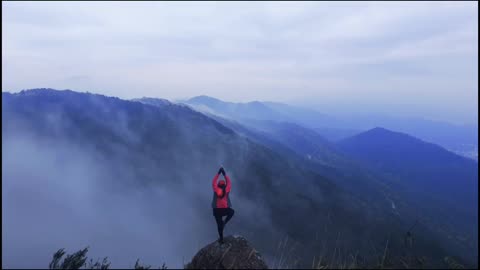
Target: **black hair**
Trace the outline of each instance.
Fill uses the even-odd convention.
[[[222,196],[220,196],[220,198],[224,198],[226,194],[226,184],[224,185],[220,185],[220,184],[219,182],[217,186],[222,189],[223,193],[222,191]]]

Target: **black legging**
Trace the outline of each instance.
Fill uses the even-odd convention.
[[[218,233],[221,241],[223,241],[223,231],[224,227],[233,216],[235,212],[234,209],[230,208],[214,208],[213,211],[217,225]],[[227,216],[226,217],[225,221],[221,220],[223,216]]]

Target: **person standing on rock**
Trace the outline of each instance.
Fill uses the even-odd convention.
[[[218,172],[213,179],[212,183],[213,191],[214,191],[212,203],[213,210],[213,214],[216,220],[219,237],[219,242],[223,244],[223,230],[228,221],[233,217],[234,213],[234,209],[231,208],[231,203],[229,198],[229,194],[231,190],[231,182],[229,176],[225,172],[222,166]],[[218,181],[218,177],[222,174],[227,181],[223,180]],[[226,216],[225,221],[223,221],[223,216]]]

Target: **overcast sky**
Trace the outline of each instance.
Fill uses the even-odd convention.
[[[373,2],[369,3],[329,2],[265,2],[196,3],[190,2],[49,2],[45,3],[17,2],[2,2],[2,91],[14,92],[24,89],[43,87],[93,92],[127,98],[146,96],[176,99],[204,94],[230,101],[268,100],[307,105],[325,112],[342,110],[382,112],[403,115],[413,115],[456,122],[477,122],[478,101],[478,2]]]

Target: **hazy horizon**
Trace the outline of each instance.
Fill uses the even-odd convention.
[[[44,268],[58,264],[60,268],[139,268],[138,264],[155,268],[268,268],[272,269],[319,268],[407,268],[412,269],[478,268],[478,2],[381,1],[229,2],[121,1],[2,1],[2,218],[2,268]],[[77,251],[89,246],[85,259]],[[232,220],[222,220],[222,214],[234,214]],[[218,186],[218,180],[227,180],[227,186]],[[66,252],[59,261],[57,250]],[[224,102],[215,101],[197,96],[207,96]]]
[[[52,90],[63,91],[67,90],[82,93],[98,94],[113,97],[117,97],[125,100],[129,100],[143,98],[152,98],[165,99],[174,103],[182,103],[194,97],[204,96],[220,100],[223,102],[232,103],[244,104],[252,102],[270,102],[288,105],[300,108],[310,109],[328,116],[347,118],[351,117],[359,119],[374,119],[376,118],[385,120],[388,119],[392,120],[399,119],[409,119],[424,120],[448,124],[458,126],[466,126],[478,128],[478,122],[472,122],[462,123],[441,119],[431,118],[413,114],[408,115],[398,115],[394,113],[384,113],[376,111],[352,111],[339,109],[335,110],[334,107],[322,106],[310,106],[307,104],[303,104],[284,102],[276,102],[269,100],[251,100],[240,102],[229,100],[220,99],[220,98],[203,94],[184,98],[168,99],[163,97],[151,96],[138,96],[131,98],[124,98],[109,94],[87,91],[80,89],[54,89]],[[45,87],[43,88],[22,89],[17,91],[1,91],[14,94],[23,91],[27,91],[35,89],[53,89]]]
[[[62,3],[2,2],[2,91],[16,92],[23,89],[38,88],[71,89],[75,91],[96,93],[128,99],[146,96],[174,100],[206,95],[232,102],[265,101],[279,102],[313,108],[326,114],[352,113],[374,113],[472,124],[478,121],[478,2],[354,2],[301,2],[222,3],[142,2],[86,2]]]

